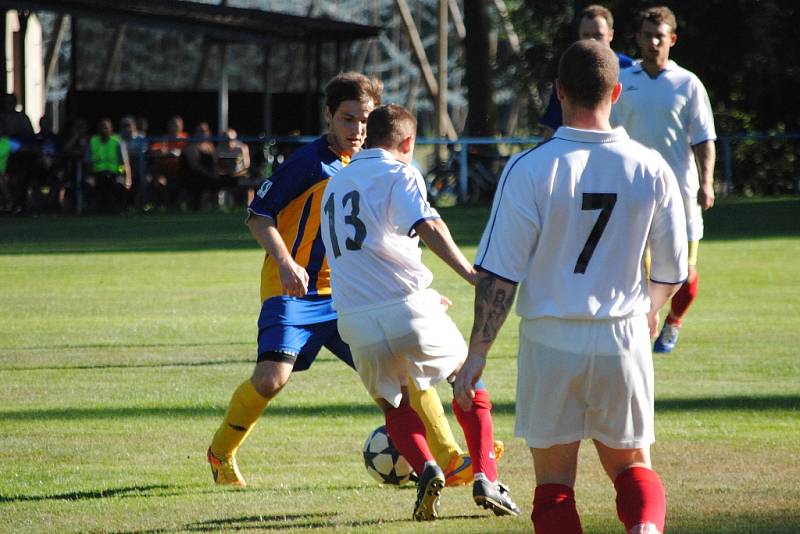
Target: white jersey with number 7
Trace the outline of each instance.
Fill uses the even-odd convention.
[[[520,285],[517,313],[525,319],[548,317],[579,319],[619,318],[646,313],[650,307],[643,265],[646,247],[651,251],[650,279],[656,283],[676,284],[687,278],[687,237],[683,205],[675,175],[657,152],[632,141],[622,128],[604,132],[561,127],[549,141],[516,156],[507,164],[497,189],[491,214],[480,243],[475,264],[478,268]]]

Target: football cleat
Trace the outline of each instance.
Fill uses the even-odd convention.
[[[470,455],[463,453],[453,457],[445,470],[446,486],[451,487],[471,484],[474,480],[474,476]],[[502,457],[504,452],[504,442],[497,440],[494,443],[494,453],[496,462]]]
[[[509,515],[518,516],[520,513],[520,509],[513,501],[510,496],[508,488],[500,482],[492,483],[485,479],[475,480],[473,487],[473,498],[476,504],[486,509],[492,510],[496,516]]]
[[[425,468],[417,484],[417,499],[414,507],[413,518],[417,521],[423,521],[434,520],[439,516],[440,500],[441,491],[445,485],[445,478],[441,468],[434,464],[429,464]]]
[[[209,448],[207,452],[207,457],[215,483],[218,485],[226,485],[242,487],[247,485],[239,470],[234,456],[221,460],[214,456]]]
[[[665,323],[659,335],[654,343],[653,352],[658,353],[670,353],[674,348],[677,342],[680,330],[680,327],[666,323]]]
[[[630,530],[629,534],[660,534],[655,524],[648,522],[638,524]]]

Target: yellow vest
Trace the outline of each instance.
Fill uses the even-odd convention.
[[[11,146],[9,138],[5,136],[0,137],[0,173],[5,173],[7,169],[8,161],[11,151]]]
[[[121,142],[119,137],[115,135],[111,135],[108,140],[104,143],[99,135],[91,136],[90,142],[91,160],[91,172],[108,172],[118,174],[124,174],[124,166],[120,154],[121,149],[120,146]]]

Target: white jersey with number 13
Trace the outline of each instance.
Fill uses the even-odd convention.
[[[331,273],[331,284],[334,306],[340,313],[404,297],[428,287],[433,279],[432,273],[422,264],[418,238],[412,229],[421,220],[439,218],[439,214],[427,201],[424,180],[417,169],[398,160],[384,150],[376,148],[359,152],[347,166],[330,180],[322,197],[321,232]]]

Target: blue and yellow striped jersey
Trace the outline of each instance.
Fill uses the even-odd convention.
[[[262,184],[248,208],[251,214],[271,217],[292,256],[297,263],[305,268],[309,276],[308,296],[329,296],[331,292],[330,285],[330,272],[325,256],[325,250],[320,234],[320,211],[323,192],[330,177],[343,168],[349,159],[340,157],[330,149],[325,135],[298,150],[268,179]],[[261,302],[282,294],[278,266],[267,253],[261,270]]]

